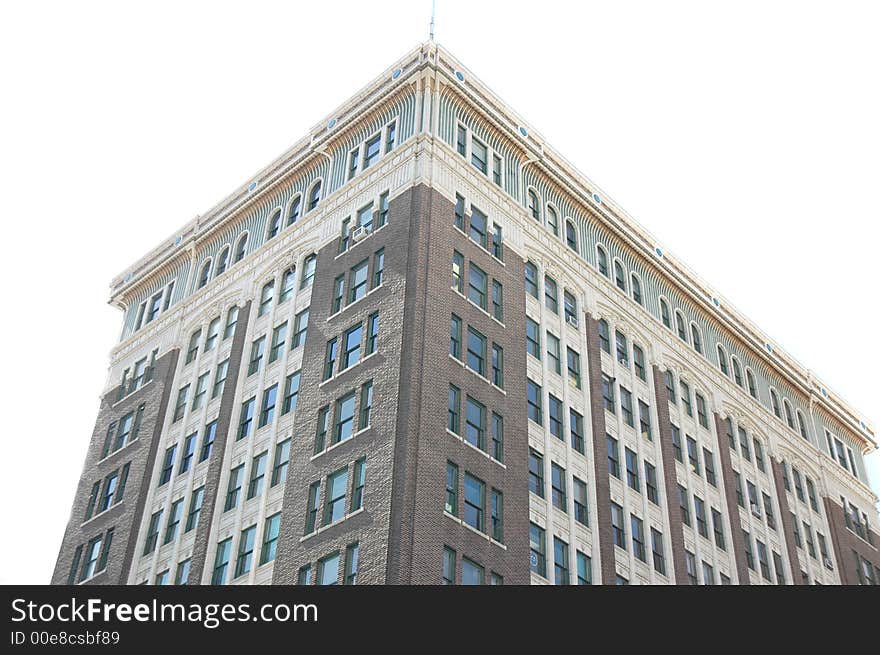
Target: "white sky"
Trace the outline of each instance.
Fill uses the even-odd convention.
[[[2,326],[4,423],[0,508],[6,538],[0,540],[0,583],[49,582],[103,389],[109,350],[118,339],[122,314],[107,305],[109,279],[198,213],[204,213],[427,35],[430,0],[351,2],[114,2],[34,0],[0,5],[0,177],[4,185],[4,255],[0,260],[5,308]],[[725,6],[703,2],[438,1],[437,39],[661,241],[825,381],[876,422],[878,396],[876,225],[880,216],[880,106],[878,16],[875,3],[739,2]],[[880,457],[870,457],[875,489],[880,478]]]

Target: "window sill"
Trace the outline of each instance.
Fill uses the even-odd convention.
[[[370,425],[353,433],[350,437],[331,445],[323,450],[313,455],[308,460],[313,461],[318,458],[351,441],[358,436],[370,430],[372,426]]]
[[[138,439],[134,439],[125,443],[123,446],[116,450],[111,452],[106,456],[102,458],[95,463],[95,466],[99,466],[111,459],[120,453],[133,444],[139,442],[139,437]]]
[[[461,436],[456,434],[447,428],[446,433],[462,443],[501,467],[506,470],[507,468],[505,464],[491,456],[490,454],[467,441]]]
[[[319,388],[320,388],[336,380],[345,374],[355,369],[364,364],[378,353],[377,350],[360,359],[354,364],[342,370],[335,373],[334,375],[319,383]]]
[[[92,581],[102,575],[106,572],[106,568],[102,569],[102,570],[95,573],[91,576],[77,582],[76,585],[83,585]]]
[[[506,396],[507,394],[503,388],[499,387],[489,380],[466,365],[466,363],[460,360],[450,353],[447,356],[453,361],[470,373],[496,390]]]
[[[369,297],[373,293],[383,288],[385,282],[383,282],[367,291],[365,295],[343,306],[341,309],[327,317],[326,320],[328,322],[336,318],[342,314],[348,309]]]
[[[132,396],[138,392],[145,388],[153,382],[153,377],[151,379],[145,382],[135,389],[129,392],[124,396],[115,401],[111,405],[111,407],[115,407],[120,404],[127,400]]]
[[[101,511],[98,513],[91,516],[91,517],[80,524],[81,528],[101,517],[106,515],[124,501],[119,501],[114,503],[106,509]]]
[[[506,329],[506,325],[501,321],[491,314],[488,311],[472,301],[469,297],[466,296],[455,288],[451,286],[451,290],[457,295],[469,303],[496,323],[503,328]]]
[[[460,518],[450,513],[444,509],[444,515],[465,528],[476,534],[504,550],[507,550],[507,545],[497,541],[487,534],[477,529],[466,523]]]
[[[299,539],[299,542],[302,543],[330,529],[339,525],[364,511],[363,507],[349,513],[329,524],[323,526],[304,536]]]

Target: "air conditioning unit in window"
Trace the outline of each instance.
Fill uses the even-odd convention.
[[[754,516],[758,517],[759,518],[761,517],[761,513],[760,508],[757,503],[753,502],[751,504],[751,510]]]
[[[833,564],[830,558],[828,557],[824,557],[823,561],[826,568],[830,570],[833,570]]]
[[[623,366],[627,367],[629,366],[627,357],[618,357],[618,362]]]
[[[357,243],[370,234],[372,228],[365,226],[360,226],[351,231],[351,239],[352,243]]]
[[[580,325],[579,324],[578,319],[576,315],[567,315],[566,318],[566,322],[570,325],[576,328]]]

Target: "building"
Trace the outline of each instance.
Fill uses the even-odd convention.
[[[52,582],[92,584],[332,583],[875,584],[880,580],[878,520],[862,457],[877,446],[873,430],[855,410],[755,327],[584,177],[450,54],[430,41],[408,53],[244,186],[154,249],[112,282],[112,303],[124,312],[123,324]]]

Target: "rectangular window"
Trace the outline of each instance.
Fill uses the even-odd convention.
[[[631,427],[634,427],[634,420],[632,400],[632,395],[630,391],[621,385],[620,388],[620,395],[622,416],[626,424]]]
[[[470,263],[469,271],[468,298],[475,304],[484,310],[487,310],[488,284],[488,276],[478,267],[474,263]]]
[[[365,170],[376,162],[380,155],[380,136],[382,135],[377,134],[366,142],[364,149],[364,156],[363,169]]]
[[[697,585],[698,583],[695,555],[689,551],[685,550],[686,574],[690,585]]]
[[[670,424],[672,445],[673,447],[673,453],[676,460],[683,463],[683,455],[680,429],[674,424]]]
[[[455,434],[460,434],[460,390],[453,385],[449,385],[448,402],[448,423],[447,428]]]
[[[243,482],[244,472],[244,463],[231,470],[227,488],[227,492],[224,507],[224,512],[232,509],[237,506],[240,495]]]
[[[355,585],[357,582],[357,574],[359,551],[359,543],[355,543],[347,546],[346,549],[343,582],[346,585]]]
[[[464,486],[464,514],[463,518],[465,523],[470,526],[481,532],[485,531],[484,519],[485,507],[485,482],[468,473],[465,473]]]
[[[528,465],[529,469],[529,490],[542,498],[544,497],[544,475],[543,458],[540,453],[530,448],[529,453]]]
[[[238,435],[238,440],[247,437],[251,432],[253,420],[255,401],[255,397],[253,397],[243,403],[240,415],[240,419]]]
[[[192,405],[191,409],[194,411],[200,408],[204,404],[204,400],[207,393],[208,380],[211,373],[207,372],[197,377],[196,388],[193,397]]]
[[[567,347],[567,364],[569,380],[577,389],[581,389],[581,380],[580,357],[578,353],[569,347]]]
[[[351,512],[357,511],[363,507],[365,481],[366,459],[363,457],[355,462],[353,471],[352,492],[352,496],[350,508]]]
[[[360,412],[358,430],[364,430],[370,426],[373,394],[373,383],[371,379],[361,386],[360,401]]]
[[[335,412],[336,422],[334,428],[333,444],[338,443],[351,437],[353,433],[355,404],[355,395],[353,392],[336,401],[336,407]]]
[[[551,463],[551,497],[552,505],[563,512],[567,513],[566,475],[565,469],[555,463]]]
[[[345,516],[346,500],[346,495],[348,487],[348,469],[346,467],[328,476],[327,483],[326,500],[324,510],[323,525],[328,525],[341,519]]]
[[[633,357],[635,370],[639,379],[646,382],[646,373],[644,353],[643,349],[638,345],[634,343],[632,347],[633,349]]]
[[[229,360],[228,358],[217,365],[211,397],[212,399],[218,397],[222,394],[225,387],[225,382],[228,374]]]
[[[713,530],[714,534],[715,545],[723,551],[726,550],[726,545],[724,535],[723,520],[721,514],[714,506],[711,510]]]
[[[549,276],[545,275],[544,285],[545,291],[545,306],[555,314],[558,314],[558,294],[556,282]]]
[[[501,283],[493,279],[492,284],[492,314],[495,319],[500,322],[503,322],[503,288]]]
[[[185,532],[189,532],[197,526],[204,495],[204,486],[203,486],[193,491],[190,502],[186,525],[185,526]]]
[[[497,344],[493,343],[492,346],[492,384],[499,388],[504,388],[503,375],[503,348]]]
[[[475,446],[481,450],[485,450],[486,407],[468,395],[466,398],[466,415],[465,440],[472,445]]]
[[[487,174],[488,166],[488,153],[485,145],[475,138],[472,138],[471,143],[471,164],[479,171],[484,174]]]
[[[696,441],[690,436],[686,434],[686,439],[689,464],[692,470],[696,475],[700,475],[699,453]]]
[[[186,385],[179,390],[172,421],[175,422],[181,419],[185,413],[188,397],[189,385]]]
[[[577,565],[577,585],[592,585],[591,562],[591,558],[585,554],[578,550],[576,551]]]
[[[252,344],[248,372],[249,376],[258,372],[262,362],[264,352],[265,340],[265,336],[256,339]]]
[[[498,187],[502,186],[502,162],[501,158],[497,155],[493,155],[493,181]]]
[[[706,402],[704,397],[697,391],[695,394],[699,424],[708,430],[708,422]]]
[[[530,379],[527,378],[527,404],[528,418],[538,424],[543,426],[543,413],[542,388]]]
[[[237,322],[239,310],[238,306],[233,306],[228,310],[226,323],[224,329],[223,336],[223,340],[225,340],[233,335]]]
[[[625,449],[625,458],[627,481],[628,486],[637,492],[640,491],[640,477],[638,463],[638,457],[636,453],[627,447]]]
[[[276,445],[274,457],[272,474],[270,484],[273,487],[286,481],[289,465],[290,449],[291,445],[291,441],[289,438]]]
[[[199,347],[199,343],[201,336],[201,328],[192,334],[190,339],[185,361],[185,365],[191,363],[197,356]]]
[[[631,536],[633,547],[633,553],[635,557],[641,561],[646,562],[646,551],[644,529],[643,521],[633,514],[631,517]]]
[[[666,575],[665,560],[662,532],[661,534],[657,529],[651,528],[652,557],[654,570],[662,575]]]
[[[598,322],[598,333],[600,349],[609,354],[610,354],[610,340],[608,322],[601,318]]]
[[[503,495],[501,491],[493,488],[491,492],[490,521],[491,519],[491,538],[500,543],[503,543]]]
[[[367,291],[368,271],[368,260],[364,260],[351,269],[349,276],[349,296],[348,300],[349,304],[354,302],[365,296]]]
[[[317,517],[321,501],[321,481],[316,481],[309,486],[305,528],[303,533],[307,535],[313,533],[317,528]]]
[[[358,324],[348,330],[345,334],[343,342],[344,350],[342,356],[340,371],[344,370],[356,364],[360,359],[361,344],[363,332],[362,324]]]
[[[239,538],[238,553],[234,575],[235,579],[247,573],[251,570],[253,559],[253,554],[255,545],[256,525],[243,529]]]
[[[214,568],[212,574],[211,585],[225,585],[232,545],[232,538],[230,537],[218,543],[215,558]]]
[[[469,238],[483,248],[488,250],[488,223],[487,216],[473,206],[471,208],[471,215],[469,225]]]
[[[691,522],[689,504],[688,493],[686,488],[679,484],[677,485],[680,509],[683,524],[691,527]]]
[[[492,426],[492,457],[498,461],[503,463],[503,417],[498,414],[493,412],[492,417],[493,421]]]
[[[714,467],[714,458],[712,452],[706,448],[703,448],[703,460],[706,479],[709,484],[713,486],[717,486],[716,474]]]
[[[613,541],[615,545],[625,550],[626,548],[626,537],[625,533],[623,508],[615,502],[611,502],[611,520],[613,537]]]
[[[584,433],[583,420],[583,416],[573,409],[569,409],[569,426],[571,441],[571,447],[576,451],[582,454],[585,453]]]
[[[549,394],[548,411],[549,423],[549,427],[551,435],[559,439],[564,441],[563,426],[563,404],[561,400],[557,398],[552,394]]]
[[[650,441],[652,440],[650,408],[644,401],[638,400],[639,412],[640,433],[642,437]]]
[[[459,230],[464,231],[464,206],[465,200],[460,194],[456,193],[456,201],[454,209],[454,226],[458,228]]]
[[[379,329],[379,316],[378,312],[375,312],[368,317],[367,327],[366,348],[366,355],[374,354],[377,350],[377,345]]]
[[[616,414],[616,410],[614,388],[614,384],[611,378],[603,373],[602,376],[602,389],[603,403],[605,410],[612,414]]]
[[[446,488],[445,511],[455,516],[458,516],[458,466],[451,461],[447,461],[446,476]]]
[[[260,301],[258,311],[258,316],[262,316],[269,312],[271,308],[274,296],[274,287],[275,285],[274,280],[264,285],[261,291]]]
[[[158,540],[163,512],[161,509],[152,514],[149,524],[144,546],[143,555],[147,555],[151,553],[155,550]]]
[[[530,570],[539,575],[546,578],[546,548],[545,533],[544,529],[530,522]]]
[[[548,331],[546,334],[546,338],[548,361],[548,365],[549,369],[557,374],[561,374],[561,355],[560,342],[558,338]],[[539,355],[535,356],[540,359]]]
[[[273,329],[272,339],[270,348],[269,363],[276,361],[283,356],[286,342],[287,323],[286,321]]]
[[[618,446],[618,441],[609,434],[606,434],[606,443],[608,463],[608,470],[610,475],[616,478],[620,479],[619,451]]]
[[[464,256],[455,250],[453,254],[452,271],[452,288],[462,295],[464,292],[463,282],[464,268]]]
[[[455,585],[455,580],[456,556],[456,551],[448,547],[444,547],[444,550],[442,564],[442,584],[447,585]]]
[[[171,479],[176,452],[176,444],[166,449],[160,474],[158,484],[158,486],[162,486]]]
[[[539,296],[537,272],[535,265],[530,262],[526,262],[525,267],[525,288],[527,293],[537,299]]]
[[[698,533],[703,537],[708,539],[708,527],[704,501],[695,494],[693,499],[694,505],[694,513],[696,521]]]
[[[258,427],[263,427],[271,423],[274,418],[277,396],[277,384],[270,387],[263,392],[260,418]]]
[[[263,541],[260,556],[260,565],[273,561],[275,559],[280,531],[280,524],[281,514],[280,512],[266,518],[263,533]]]
[[[527,353],[539,360],[541,359],[540,332],[540,328],[539,324],[528,317],[526,317],[526,347]],[[558,339],[557,341],[557,348],[558,346]]]
[[[309,309],[306,309],[295,316],[294,323],[294,329],[291,348],[294,349],[304,345],[307,333],[307,329],[309,317]]]
[[[251,474],[248,488],[247,499],[251,499],[262,494],[265,478],[266,469],[268,457],[268,450],[254,457],[251,466]]]
[[[657,483],[656,470],[654,466],[645,459],[644,463],[645,483],[648,500],[656,505],[659,505],[659,499]]]
[[[298,398],[301,376],[301,371],[296,371],[286,377],[285,384],[284,397],[282,407],[282,415],[295,411],[298,403]]]
[[[578,326],[577,304],[576,297],[567,290],[565,290],[563,295],[564,305],[564,314],[566,322],[576,327]]]
[[[554,535],[554,581],[556,585],[569,585],[568,544]]]
[[[325,349],[325,354],[323,374],[323,380],[328,380],[333,376],[336,365],[336,362],[338,354],[338,341],[336,337],[327,342]]]
[[[628,349],[628,344],[626,336],[619,331],[615,331],[615,336],[616,354],[618,362],[623,366],[628,368],[629,364]]]
[[[588,505],[588,501],[587,496],[588,492],[587,483],[573,476],[573,493],[574,517],[576,521],[586,526],[589,526]]]
[[[693,411],[691,401],[691,394],[689,385],[685,381],[681,380],[679,381],[681,401],[688,416],[693,417]]]

